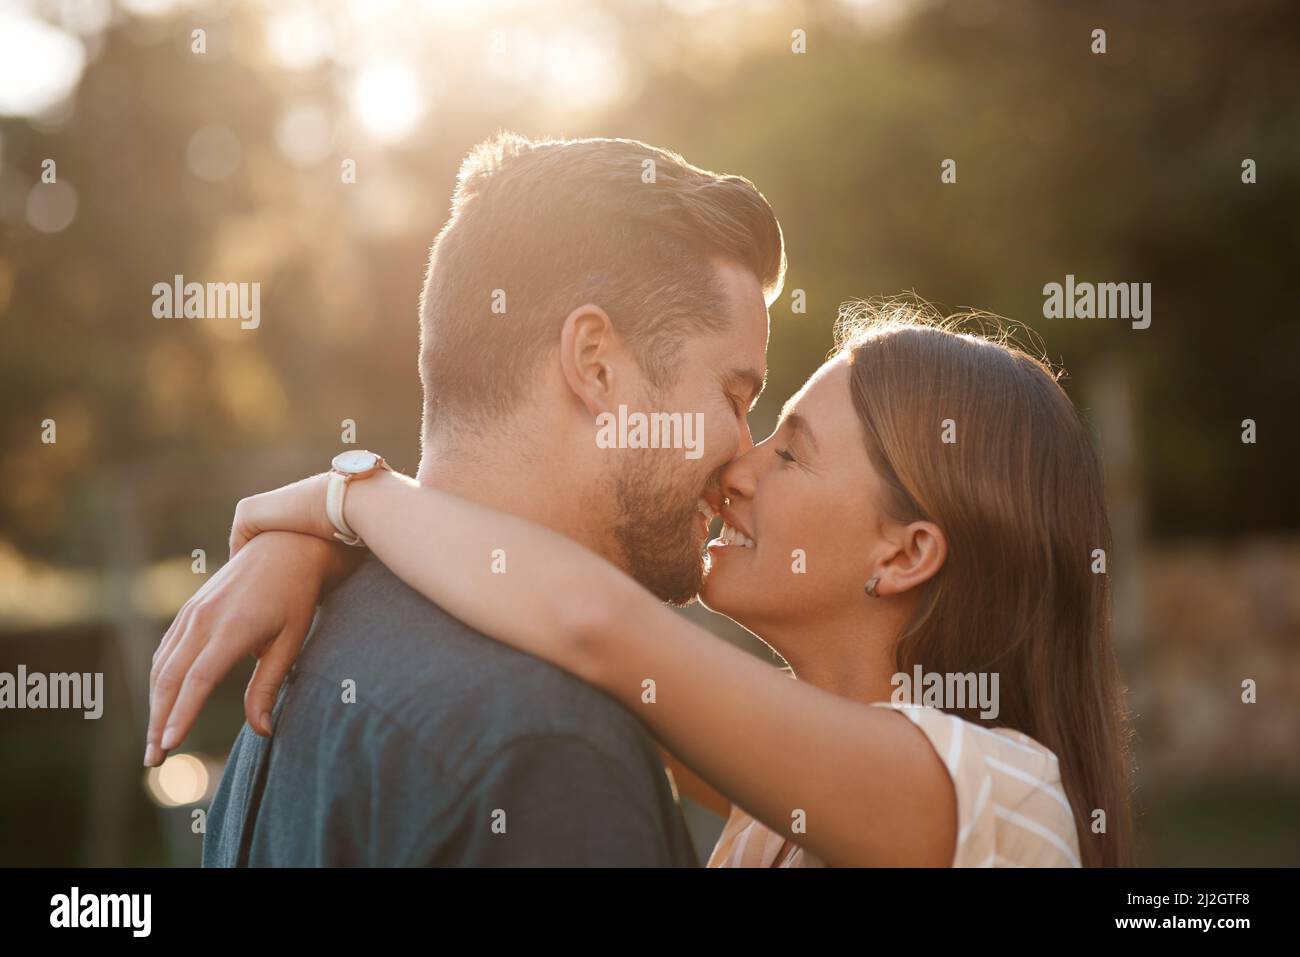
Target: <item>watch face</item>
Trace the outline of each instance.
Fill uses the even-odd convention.
[[[332,461],[333,468],[347,474],[358,474],[374,468],[378,463],[379,458],[376,454],[366,450],[349,450],[336,455]]]

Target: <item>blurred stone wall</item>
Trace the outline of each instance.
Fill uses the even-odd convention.
[[[1255,539],[1233,544],[1179,544],[1150,549],[1143,562],[1143,638],[1126,667],[1138,732],[1139,785],[1175,788],[1227,780],[1270,779],[1287,786],[1300,786],[1300,541]],[[1258,703],[1243,704],[1243,680],[1254,679]]]

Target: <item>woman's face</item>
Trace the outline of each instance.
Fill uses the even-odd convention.
[[[802,627],[859,611],[870,599],[863,590],[878,557],[888,550],[881,531],[888,520],[881,507],[883,485],[869,461],[860,420],[851,401],[848,357],[842,355],[828,361],[787,404],[775,433],[724,469],[722,484],[730,505],[723,508],[723,535],[709,544],[710,566],[701,593],[703,604],[759,633],[781,632],[780,624],[796,621]]]

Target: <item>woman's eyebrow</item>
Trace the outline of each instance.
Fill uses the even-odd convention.
[[[789,412],[784,417],[783,424],[788,426],[804,438],[815,452],[820,451],[815,435],[808,420],[798,412]]]

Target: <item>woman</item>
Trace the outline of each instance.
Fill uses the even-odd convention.
[[[1126,720],[1108,628],[1109,583],[1092,571],[1094,550],[1110,548],[1100,465],[1077,413],[1047,367],[1018,349],[895,306],[886,316],[861,307],[841,319],[835,353],[788,404],[776,432],[724,470],[723,533],[708,546],[712,564],[700,597],[708,607],[743,624],[783,655],[796,681],[676,615],[620,570],[559,534],[386,473],[350,485],[344,522],[407,584],[481,632],[560,666],[618,699],[644,721],[666,749],[733,803],[711,866],[926,865],[1063,866],[1127,864],[1130,852]],[[258,532],[279,529],[335,538],[325,505],[325,475],[240,502],[232,535],[232,554]],[[255,651],[256,635],[207,635],[182,610],[155,659],[182,671],[214,640]],[[995,701],[928,700],[901,680],[918,672],[991,678]],[[192,725],[198,702],[155,701],[149,743],[174,748]],[[508,575],[465,556],[480,554],[486,541],[508,555]],[[281,635],[283,668],[302,644],[304,628]],[[270,734],[269,716],[249,715],[253,729]]]

